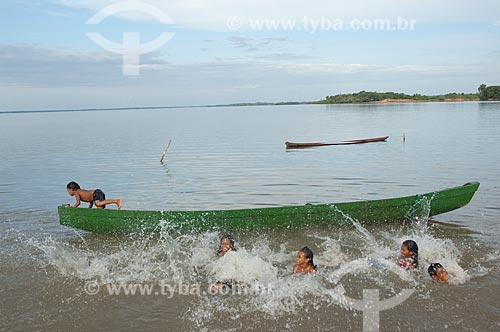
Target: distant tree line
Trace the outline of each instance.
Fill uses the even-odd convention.
[[[376,92],[362,91],[350,94],[342,94],[327,96],[318,103],[335,104],[364,103],[381,101],[386,99],[393,100],[433,101],[460,100],[470,101],[477,100],[500,100],[500,86],[492,86],[488,87],[482,83],[478,90],[479,93],[450,93],[439,95],[429,95],[415,94],[411,95],[403,93],[387,92]]]
[[[349,94],[340,94],[332,96],[327,96],[325,99],[326,103],[342,104],[345,103],[364,103],[369,102],[380,101],[386,99],[410,99],[411,96],[403,93],[387,92],[381,93],[377,92],[361,91],[360,92]]]
[[[478,95],[480,100],[500,100],[500,86],[486,86],[485,84],[481,84],[478,89]]]
[[[500,86],[486,86],[485,84],[481,84],[478,89],[478,93],[450,93],[439,95],[429,95],[415,94],[411,95],[403,93],[387,92],[376,92],[362,91],[350,94],[342,94],[327,96],[323,100],[315,101],[307,101],[299,102],[293,101],[275,102],[258,102],[242,103],[219,105],[211,105],[207,107],[234,106],[254,106],[277,105],[290,105],[313,104],[339,104],[362,103],[376,102],[386,100],[409,100],[418,102],[419,101],[435,101],[462,100],[466,101],[489,100],[500,100]]]

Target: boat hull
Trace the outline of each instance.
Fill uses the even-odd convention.
[[[429,216],[433,216],[457,209],[469,203],[479,186],[479,182],[472,182],[461,186],[429,193],[398,198],[342,203],[277,207],[232,210],[186,211],[150,211],[74,208],[63,206],[58,207],[60,224],[71,227],[91,232],[106,233],[122,233],[153,232],[162,229],[180,233],[193,232],[275,229],[293,228],[297,229],[349,225],[351,217],[363,224],[400,221],[424,214]]]
[[[350,140],[346,140],[335,143],[313,142],[300,143],[294,142],[285,142],[286,148],[289,149],[294,149],[307,148],[324,146],[347,145],[360,144],[386,141],[390,136],[384,136],[382,137],[370,138],[364,139]]]

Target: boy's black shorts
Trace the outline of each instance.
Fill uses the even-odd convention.
[[[96,201],[101,201],[105,200],[105,195],[103,191],[99,189],[96,189],[93,194],[93,200]]]

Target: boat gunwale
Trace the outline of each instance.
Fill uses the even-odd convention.
[[[91,213],[108,214],[104,217],[111,219],[127,217],[127,215],[136,213],[149,214],[174,215],[191,214],[214,214],[221,213],[236,214],[244,212],[263,213],[267,216],[279,216],[287,214],[284,210],[295,209],[299,209],[294,213],[301,214],[314,214],[325,213],[325,210],[319,210],[316,208],[321,208],[326,209],[330,207],[334,207],[342,210],[340,205],[357,204],[355,203],[368,205],[373,204],[369,209],[376,209],[396,207],[414,206],[416,201],[406,202],[401,202],[409,199],[426,197],[430,196],[434,196],[440,193],[454,190],[465,189],[465,187],[471,187],[470,191],[464,192],[460,191],[454,195],[446,196],[446,199],[467,195],[474,194],[477,190],[479,186],[479,182],[469,182],[464,185],[431,192],[400,197],[372,200],[314,204],[294,205],[279,206],[263,208],[250,208],[240,209],[218,210],[164,210],[160,211],[154,210],[113,210],[81,209]],[[240,216],[230,216],[235,219],[247,217],[242,215]],[[57,210],[69,208],[61,204]],[[378,205],[387,201],[388,204]],[[397,200],[400,204],[395,204]],[[268,213],[273,211],[277,213]],[[352,209],[346,208],[347,211]],[[98,212],[90,212],[92,211],[100,211]],[[279,211],[283,211],[281,214]]]

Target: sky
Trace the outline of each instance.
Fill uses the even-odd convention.
[[[322,99],[328,95],[361,91],[387,91],[428,94],[438,94],[450,92],[476,92],[479,84],[500,85],[500,2],[495,0],[462,1],[396,0],[374,1],[358,0],[344,1],[330,0],[304,1],[172,0],[3,0],[0,4],[0,111],[23,110],[202,105],[248,102],[310,101]]]

